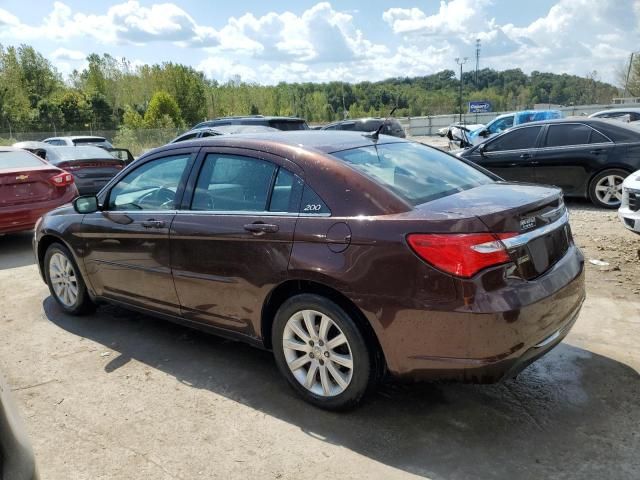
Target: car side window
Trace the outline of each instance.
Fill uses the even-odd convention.
[[[491,125],[490,125],[488,129],[491,134],[499,133],[513,126],[514,119],[515,118],[511,116],[497,121]]]
[[[611,143],[611,141],[606,137],[604,135],[593,129],[591,129],[591,134],[589,139],[589,143],[593,144],[596,143]]]
[[[275,165],[267,161],[247,157],[221,154],[209,154],[205,159],[197,181],[196,188],[191,206],[192,210],[223,211],[250,212],[266,211],[268,196],[276,169]]]
[[[177,155],[157,159],[148,162],[135,169],[122,178],[110,191],[108,205],[110,210],[170,210],[176,208],[176,194],[179,186],[184,176],[190,155]]]
[[[307,185],[305,185],[300,206],[300,213],[303,215],[330,215],[331,211],[325,203],[313,189]]]
[[[588,144],[592,129],[586,125],[580,124],[565,124],[561,125],[550,125],[547,133],[546,144],[547,147],[556,147]]]
[[[298,213],[300,206],[300,200],[303,188],[303,181],[297,176],[283,168],[279,168],[273,189],[268,210],[272,212],[277,212]]]
[[[542,127],[538,126],[531,127],[519,128],[503,135],[488,143],[485,148],[485,152],[491,152],[526,149],[535,148],[538,135]]]

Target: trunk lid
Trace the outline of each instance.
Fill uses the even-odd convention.
[[[49,180],[57,174],[63,173],[57,168],[52,166],[48,167],[25,167],[13,169],[4,169],[0,170],[0,207],[4,207],[25,204],[53,199],[59,196],[56,188]]]
[[[515,265],[515,270],[511,273],[524,279],[533,279],[541,275],[562,258],[567,251],[572,241],[567,212],[563,202],[561,190],[553,187],[498,182],[467,190],[427,203],[417,208],[422,211],[443,212],[454,217],[476,217],[489,233],[511,233],[515,236],[502,241]]]

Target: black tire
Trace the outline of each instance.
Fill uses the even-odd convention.
[[[50,291],[51,295],[65,312],[72,315],[81,315],[93,312],[97,306],[91,299],[89,295],[83,278],[73,256],[67,247],[59,243],[53,243],[47,249],[44,260],[44,270],[46,281]],[[75,301],[69,304],[65,303],[57,294],[52,281],[50,271],[50,265],[55,255],[62,255],[69,261],[75,275],[75,285],[77,288],[77,295]]]
[[[368,345],[362,333],[352,318],[338,305],[325,297],[313,294],[300,294],[290,298],[282,304],[276,314],[272,331],[272,343],[275,359],[279,369],[296,392],[306,401],[318,407],[328,410],[343,410],[355,407],[362,401],[366,393],[373,389],[379,376],[376,373],[376,367],[375,347]],[[305,310],[310,310],[318,312],[329,317],[346,338],[353,365],[350,381],[345,389],[340,393],[328,396],[316,394],[305,387],[294,375],[288,364],[284,351],[283,342],[287,322],[296,314]],[[316,360],[321,363],[320,359],[325,359],[316,355]],[[322,378],[318,371],[318,384]]]
[[[625,178],[629,175],[628,171],[621,169],[607,169],[597,174],[591,181],[588,188],[588,195],[591,202],[598,207],[610,209],[616,209],[620,207],[620,201],[605,203],[598,197],[598,193],[596,190],[600,181],[610,176]]]

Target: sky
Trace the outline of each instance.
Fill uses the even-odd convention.
[[[454,59],[468,57],[465,69],[475,69],[475,40],[481,39],[480,67],[500,69],[519,68],[528,73],[534,70],[583,75],[596,71],[601,80],[617,83],[619,72],[632,51],[640,48],[640,0],[491,0],[361,1],[347,0],[324,2],[303,0],[289,1],[144,1],[82,0],[50,1],[0,0],[0,45],[30,44],[46,56],[64,76],[84,67],[89,53],[107,53],[116,58],[126,58],[133,64],[175,62],[191,65],[213,79],[223,82],[240,77],[243,81],[260,83],[382,80],[389,77],[426,75],[446,69],[459,70]]]

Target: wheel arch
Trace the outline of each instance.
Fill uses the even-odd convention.
[[[57,235],[50,233],[46,233],[38,240],[37,249],[37,259],[42,278],[46,281],[45,269],[44,262],[46,252],[51,245],[55,243],[59,243],[66,247],[71,253],[74,257],[74,262],[78,263],[72,248],[67,242]]]
[[[276,313],[281,305],[289,298],[295,295],[307,293],[320,295],[329,299],[342,308],[355,322],[367,341],[374,346],[375,352],[373,352],[374,359],[378,367],[378,371],[382,372],[386,366],[386,361],[382,347],[373,327],[363,313],[352,300],[337,290],[322,283],[316,281],[297,279],[292,279],[284,282],[275,287],[266,298],[262,308],[261,317],[261,335],[264,346],[268,349],[272,348],[271,340],[272,328]]]

